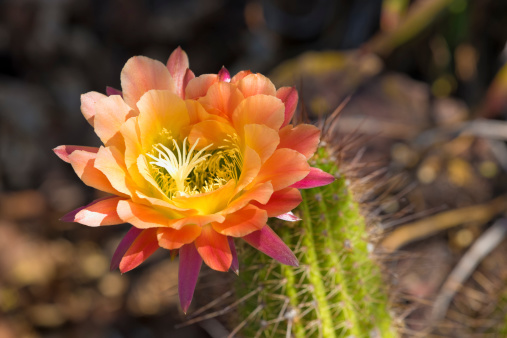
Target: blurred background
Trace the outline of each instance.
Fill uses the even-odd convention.
[[[165,62],[177,45],[187,51],[194,74],[215,73],[224,65],[233,73],[245,69],[270,75],[276,85],[296,85],[300,92],[300,109],[312,119],[328,115],[347,98],[351,99],[331,129],[332,141],[343,150],[343,157],[386,168],[381,177],[391,189],[374,204],[373,215],[382,220],[386,277],[391,285],[394,311],[408,337],[424,331],[430,317],[446,321],[436,329],[442,336],[494,335],[505,320],[507,268],[507,244],[487,242],[488,253],[472,262],[461,287],[449,293],[445,286],[451,272],[461,263],[465,253],[507,209],[507,1],[473,0],[271,0],[259,1],[207,0],[99,0],[0,0],[0,337],[224,337],[230,329],[226,315],[175,329],[175,325],[185,321],[177,301],[177,263],[161,250],[140,267],[122,276],[118,271],[109,272],[109,259],[128,225],[98,229],[57,221],[65,213],[101,196],[81,183],[68,165],[59,160],[50,149],[62,144],[99,145],[99,141],[80,112],[80,94],[90,91],[105,92],[106,86],[120,88],[120,71],[130,56],[143,55]],[[232,276],[205,271],[197,292],[223,287]],[[397,229],[418,229],[401,235]],[[204,304],[197,300],[190,314]],[[431,217],[445,213],[445,220]],[[201,299],[213,300],[209,294]]]

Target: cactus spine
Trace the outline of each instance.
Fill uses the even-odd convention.
[[[386,290],[383,284],[379,267],[372,259],[368,249],[368,234],[364,217],[348,186],[347,178],[337,170],[336,165],[328,161],[329,157],[325,149],[321,148],[315,158],[315,166],[337,175],[336,181],[328,186],[302,191],[303,201],[296,212],[302,221],[288,224],[280,222],[274,228],[280,236],[293,250],[300,262],[300,267],[282,266],[266,256],[248,247],[243,247],[240,255],[243,259],[242,269],[236,287],[238,296],[246,299],[240,304],[239,315],[242,321],[242,334],[246,337],[388,337],[397,337],[388,310]],[[255,292],[248,295],[251,290]]]

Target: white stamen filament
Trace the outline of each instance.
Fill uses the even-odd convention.
[[[194,155],[192,155],[199,141],[199,137],[187,153],[186,148],[187,138],[185,138],[183,142],[183,150],[179,149],[177,142],[173,139],[173,143],[178,155],[177,159],[174,152],[167,148],[166,146],[159,144],[154,147],[159,152],[159,157],[156,157],[150,154],[145,154],[154,160],[150,164],[155,165],[159,167],[164,168],[175,181],[177,190],[180,194],[185,195],[185,181],[195,167],[202,162],[206,160],[211,154],[202,155],[205,150],[206,150],[213,145],[211,144],[203,148]]]

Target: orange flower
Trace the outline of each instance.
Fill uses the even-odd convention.
[[[136,267],[160,247],[180,253],[179,285],[180,301],[185,312],[190,304],[202,261],[217,271],[239,270],[233,238],[240,237],[261,251],[285,264],[298,265],[297,260],[290,250],[266,224],[269,216],[293,221],[297,219],[291,212],[302,200],[298,189],[328,184],[333,180],[332,176],[308,165],[307,161],[317,149],[320,131],[315,127],[304,123],[295,127],[289,124],[297,104],[297,90],[285,86],[277,90],[270,80],[260,74],[243,71],[231,78],[225,67],[217,74],[207,74],[196,77],[188,68],[188,59],[184,51],[178,48],[171,55],[166,65],[143,56],[133,57],[127,62],[121,73],[122,91],[107,87],[107,96],[93,91],[81,96],[81,111],[103,143],[102,147],[62,146],[55,148],[56,155],[71,164],[83,183],[113,195],[93,202],[66,215],[61,219],[91,226],[100,226],[128,223],[133,225],[116,250],[111,266],[125,272]]]

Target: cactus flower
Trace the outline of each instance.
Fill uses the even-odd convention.
[[[232,77],[224,67],[216,74],[207,74],[195,77],[189,66],[187,54],[178,47],[171,55],[166,65],[146,57],[136,56],[128,60],[121,73],[121,91],[108,87],[105,95],[93,91],[81,96],[81,111],[103,143],[99,148],[79,146],[59,146],[53,150],[63,160],[71,164],[76,173],[85,184],[112,195],[68,213],[61,219],[94,227],[128,223],[133,226],[120,243],[112,259],[111,268],[126,272],[138,266],[160,247],[179,254],[179,294],[182,308],[186,312],[191,302],[202,261],[214,270],[239,272],[233,238],[240,238],[259,250],[284,264],[297,265],[298,261],[291,251],[266,223],[270,216],[292,221],[298,219],[290,212],[302,201],[299,189],[328,184],[334,180],[332,176],[308,165],[308,160],[316,151],[320,134],[319,129],[309,124],[289,125],[297,104],[298,96],[296,88],[284,87],[277,89],[264,75],[243,71]]]

